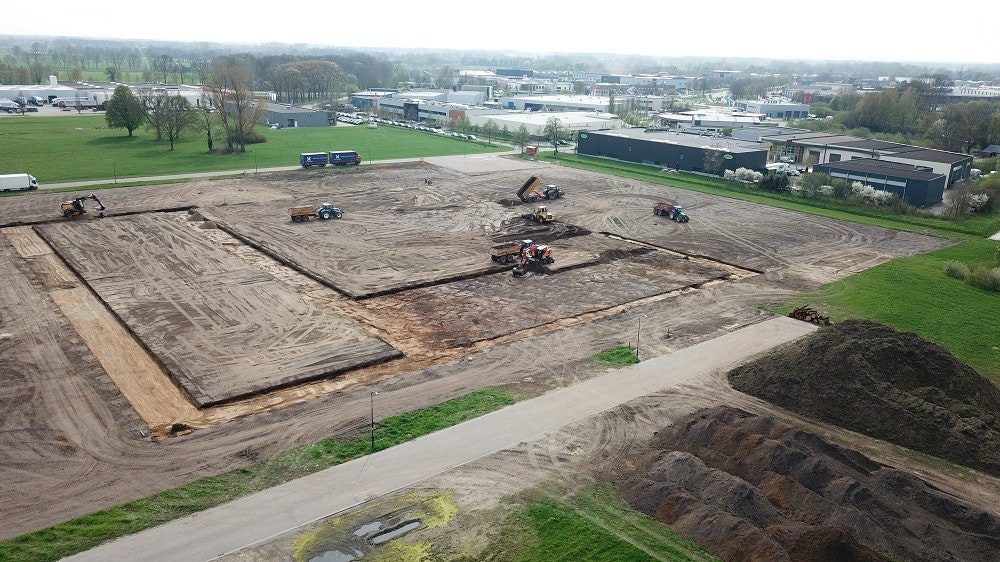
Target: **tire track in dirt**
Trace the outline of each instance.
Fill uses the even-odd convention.
[[[192,420],[198,417],[197,410],[182,391],[173,384],[169,376],[159,365],[90,291],[77,281],[77,287],[49,291],[49,296],[60,309],[86,343],[91,352],[152,431],[162,434],[170,424],[181,420]],[[15,247],[26,252],[22,257],[33,259],[27,263],[46,271],[58,271],[63,284],[74,277],[57,256],[31,229],[25,228],[8,229],[5,233],[8,238],[16,240]]]

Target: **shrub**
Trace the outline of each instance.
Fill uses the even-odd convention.
[[[957,261],[949,261],[945,263],[945,271],[948,276],[956,279],[965,280],[968,276],[970,272],[969,268],[965,263]]]
[[[882,206],[890,205],[898,196],[888,191],[876,189],[871,186],[856,181],[851,184],[851,193],[867,203]]]
[[[1000,267],[988,268],[990,267],[977,267],[969,273],[966,279],[973,286],[989,291],[996,292],[1000,292]]]
[[[725,170],[723,176],[725,179],[738,181],[757,183],[763,178],[763,174],[751,169],[741,167],[735,170]]]

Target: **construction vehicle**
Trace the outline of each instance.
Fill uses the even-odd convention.
[[[289,214],[293,222],[301,222],[309,220],[313,218],[318,218],[322,220],[327,220],[331,218],[340,218],[344,215],[341,209],[332,205],[331,203],[324,203],[319,206],[298,207],[289,209]]]
[[[64,217],[69,218],[81,215],[87,213],[85,201],[93,199],[97,204],[98,217],[104,217],[104,211],[106,208],[96,195],[91,195],[79,197],[61,204],[60,211]]]
[[[522,251],[533,245],[533,240],[521,240],[519,241],[504,242],[495,244],[490,248],[490,256],[493,261],[504,264],[520,260]]]
[[[680,206],[668,203],[658,203],[654,208],[654,214],[658,216],[665,216],[677,222],[688,222],[689,218],[684,211],[682,206]]]
[[[539,179],[535,176],[531,176],[516,193],[522,202],[534,202],[540,199],[554,199],[562,197],[565,194],[556,185],[548,184],[542,192],[537,191],[539,184]]]
[[[535,191],[534,194],[538,199],[555,199],[560,198],[564,196],[564,192],[556,186],[552,184],[548,184],[542,192]]]
[[[521,277],[529,270],[542,270],[543,266],[554,263],[551,247],[541,244],[536,244],[527,239],[528,244],[523,247],[520,253],[520,261],[517,267],[512,270],[512,274],[516,277]]]
[[[546,206],[538,206],[530,213],[522,215],[523,218],[542,223],[550,222],[554,220],[554,216],[548,210]]]

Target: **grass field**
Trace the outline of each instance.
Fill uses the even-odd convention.
[[[365,162],[384,159],[425,157],[508,150],[508,146],[458,139],[435,134],[388,126],[371,129],[361,126],[307,127],[272,130],[262,126],[260,130],[268,142],[248,146],[244,154],[209,153],[205,134],[192,131],[182,136],[171,152],[168,140],[157,141],[152,133],[140,128],[129,138],[124,129],[108,129],[103,115],[82,115],[41,117],[29,115],[0,118],[0,173],[31,173],[42,184],[101,179],[119,179],[164,174],[233,170],[252,171],[263,168],[298,165],[299,153],[339,150],[356,150]],[[223,143],[216,137],[214,147],[219,148]]]

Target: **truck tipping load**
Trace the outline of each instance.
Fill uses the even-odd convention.
[[[532,195],[539,184],[539,179],[535,176],[531,176],[522,186],[517,192],[517,195],[523,202],[532,201]]]

